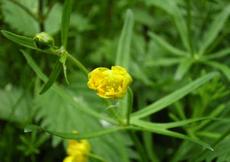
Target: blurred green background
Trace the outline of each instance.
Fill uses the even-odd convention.
[[[230,114],[229,110],[230,52],[230,4],[229,0],[80,0],[74,1],[70,22],[68,51],[77,58],[90,70],[100,66],[111,67],[114,63],[118,41],[124,21],[124,16],[127,9],[131,9],[134,15],[135,23],[132,35],[130,67],[129,71],[134,80],[132,87],[134,94],[134,111],[149,104],[174,91],[202,75],[212,71],[219,71],[221,75],[162,111],[151,116],[148,120],[156,122],[165,122],[178,121],[183,119],[208,116],[216,119],[191,124],[174,130],[196,137],[200,138],[214,147],[214,152],[204,150],[197,144],[161,135],[140,132],[136,134],[146,156],[145,160],[154,162],[205,161],[230,162],[230,127],[229,120]],[[24,127],[29,123],[35,123],[55,131],[70,131],[91,132],[97,130],[106,125],[103,121],[92,117],[84,113],[83,109],[95,109],[101,113],[105,113],[106,102],[87,89],[87,80],[80,71],[68,62],[68,74],[70,85],[66,84],[63,74],[58,78],[57,85],[63,88],[63,92],[51,89],[42,95],[38,94],[43,83],[29,66],[20,51],[22,47],[8,40],[1,34],[0,42],[0,162],[23,162],[27,161],[38,162],[62,161],[66,155],[65,151],[66,141],[60,138],[51,136],[42,132],[24,133]],[[0,28],[21,35],[32,37],[43,30],[55,37],[56,45],[61,46],[60,37],[61,18],[64,0],[0,0]],[[93,152],[110,162],[117,162],[140,161],[140,156],[137,152],[134,142],[127,133],[115,133],[90,140]],[[55,63],[55,57],[37,52],[27,50],[45,74],[49,75]],[[90,158],[89,161],[98,161]],[[69,101],[70,96],[73,100]]]

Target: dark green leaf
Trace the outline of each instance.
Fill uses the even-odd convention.
[[[71,11],[72,11],[73,0],[65,0],[64,6],[62,14],[62,18],[61,33],[62,46],[65,48],[67,47],[68,35],[70,20]]]
[[[52,71],[50,77],[49,75],[49,80],[47,82],[44,86],[40,93],[41,94],[45,93],[49,88],[53,85],[60,73],[62,68],[62,64],[61,63],[58,59],[53,70]]]

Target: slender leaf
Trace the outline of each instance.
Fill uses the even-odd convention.
[[[149,35],[153,40],[153,41],[157,41],[155,42],[157,43],[163,48],[172,54],[179,56],[185,56],[189,54],[187,53],[186,52],[181,50],[174,47],[170,44],[164,40],[160,37],[155,34],[156,33],[150,32]]]
[[[230,14],[230,5],[227,5],[215,18],[211,24],[209,28],[205,34],[204,33],[204,38],[203,38],[201,46],[199,52],[201,54],[203,54],[205,51],[216,38],[223,27],[226,21],[227,21]]]
[[[135,121],[134,125],[138,126],[154,133],[164,135],[173,137],[182,139],[190,141],[198,144],[204,147],[205,148],[210,150],[213,151],[213,148],[208,144],[196,138],[192,138],[183,134],[168,130],[164,128],[159,127],[155,127],[157,126],[150,124],[152,123],[148,124],[150,123],[143,121],[138,120],[140,121]]]
[[[138,111],[133,113],[131,117],[131,121],[132,119],[133,118],[141,118],[157,112],[165,108],[178,100],[182,98],[189,93],[196,89],[210,80],[218,74],[217,72],[214,72],[207,74],[192,82],[182,88],[178,90],[155,102]]]
[[[228,65],[221,64],[217,62],[211,61],[207,61],[209,62],[204,62],[207,64],[211,66],[220,70],[228,79],[230,82],[230,67],[226,66]]]
[[[181,60],[180,58],[156,58],[158,59],[154,59],[148,60],[145,62],[146,66],[171,66],[179,63]]]
[[[154,127],[152,126],[156,127],[168,129],[178,127],[182,127],[195,122],[206,120],[215,120],[214,118],[206,117],[199,117],[201,118],[196,118],[183,120],[174,122],[166,123],[155,123],[144,121],[145,124]],[[132,120],[131,124],[132,123],[135,124],[137,122],[141,123],[141,120]]]
[[[45,93],[54,83],[59,75],[61,71],[62,67],[62,65],[60,61],[58,59],[57,61],[54,68],[51,73],[49,79],[45,84],[40,93],[41,94]]]
[[[183,77],[189,70],[193,62],[193,60],[191,59],[186,59],[182,60],[180,64],[179,64],[175,74],[175,80],[181,80]]]
[[[72,10],[73,0],[65,0],[63,11],[62,16],[61,34],[62,45],[66,50],[68,38],[68,34],[70,19],[71,12]]]
[[[226,56],[230,54],[230,48],[225,48],[227,49],[224,49],[215,53],[211,54],[209,54],[208,56],[204,56],[208,59],[213,59],[220,58]]]
[[[166,0],[145,0],[148,5],[153,5],[162,9],[167,12],[167,13],[173,17],[175,24],[178,30],[183,44],[185,48],[189,51],[190,51],[189,41],[188,36],[188,31],[187,29],[185,20],[182,15],[182,11],[178,6],[178,1]]]
[[[122,66],[128,69],[129,68],[130,52],[130,48],[132,32],[133,28],[134,22],[133,14],[131,10],[127,10],[126,15],[125,21],[119,41],[118,46],[117,52],[116,55],[116,63],[114,64]]]
[[[35,44],[34,43],[33,39],[28,37],[23,36],[15,34],[11,32],[3,30],[1,30],[1,33],[8,39],[12,41],[13,41],[13,42],[28,48],[32,49],[36,49],[38,50]]]
[[[123,130],[127,129],[131,129],[128,127],[114,127],[103,129],[97,131],[86,133],[75,132],[71,133],[67,132],[62,132],[52,131],[41,127],[36,125],[29,125],[24,128],[25,133],[26,132],[39,131],[43,131],[55,136],[57,136],[66,139],[73,139],[77,140],[82,139],[86,139],[98,137],[112,133]]]

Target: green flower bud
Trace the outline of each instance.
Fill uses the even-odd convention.
[[[41,49],[48,49],[54,46],[54,41],[53,37],[48,34],[49,33],[42,32],[37,34],[36,34],[34,38],[32,39],[34,40],[37,47]]]

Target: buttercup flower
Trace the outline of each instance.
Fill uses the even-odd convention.
[[[130,83],[132,82],[132,79],[126,69],[120,66],[112,66],[111,70],[107,68],[101,67],[95,69],[88,74],[88,87],[91,89],[96,90],[98,95],[103,98],[119,98],[124,96]]]
[[[88,141],[86,140],[74,141],[76,140],[70,140],[67,147],[67,154],[68,156],[62,161],[65,162],[87,162],[88,160],[87,154],[89,153],[91,148],[90,149],[90,145]]]

